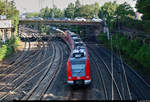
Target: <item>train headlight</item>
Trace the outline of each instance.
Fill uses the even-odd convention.
[[[73,77],[68,77],[70,79]]]

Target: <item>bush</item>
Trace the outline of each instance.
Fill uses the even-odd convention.
[[[11,38],[10,40],[6,41],[7,44],[1,46],[0,49],[0,61],[1,61],[6,57],[12,54],[13,52],[17,47],[20,40],[18,37],[14,37],[16,38]]]
[[[149,45],[145,44],[143,46],[142,45],[136,54],[135,54],[134,58],[139,62],[142,64],[144,65],[142,66],[146,66],[144,67],[150,68],[150,62],[149,64],[150,58],[150,49]]]
[[[128,42],[126,37],[124,36],[119,35],[121,34],[117,34],[113,36],[112,39],[112,43],[113,47],[116,47],[117,45],[117,49],[118,49],[126,53],[128,51],[128,47],[126,46],[128,46]],[[123,45],[125,46],[122,46]]]
[[[144,21],[134,19],[129,17],[124,18],[126,19],[120,19],[119,22],[123,25],[127,27],[133,29],[131,28],[136,29],[137,29],[145,32],[149,34],[150,34],[150,20],[142,20]]]
[[[16,49],[20,41],[20,38],[19,37],[15,37],[14,42],[14,49]]]
[[[134,58],[134,56],[138,51],[140,47],[140,44],[138,40],[129,40],[128,50],[127,54],[128,54],[130,58]]]
[[[7,46],[6,45],[2,45],[2,47],[0,49],[0,60],[1,62],[6,55],[7,51]]]
[[[147,31],[149,35],[150,33],[150,20],[147,20],[143,22],[143,29],[146,33]]]
[[[8,56],[12,54],[13,52],[14,51],[12,46],[10,45],[9,44],[7,48],[7,52],[6,56]]]
[[[131,40],[127,39],[127,37],[120,34],[116,34],[112,36],[112,42],[113,48],[116,48],[124,53],[129,59],[138,61],[141,64],[145,67],[150,68],[150,62],[149,64],[150,58],[150,46],[147,44],[141,45],[139,40]],[[99,40],[106,45],[108,45],[108,42],[110,46],[110,41],[108,41],[106,36],[104,34],[100,34],[99,36]]]

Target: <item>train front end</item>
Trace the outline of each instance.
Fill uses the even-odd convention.
[[[77,54],[69,59],[67,63],[67,83],[70,84],[74,85],[75,84],[83,84],[85,85],[90,84],[91,80],[90,71],[90,66],[89,59],[86,54],[86,56],[83,56],[78,53]]]

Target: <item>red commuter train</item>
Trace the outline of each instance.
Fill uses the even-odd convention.
[[[77,84],[90,84],[91,82],[90,68],[90,64],[89,60],[88,51],[86,46],[82,41],[81,39],[79,42],[77,42],[73,39],[75,38],[79,38],[80,37],[76,34],[69,31],[65,32],[66,35],[67,33],[67,40],[71,50],[71,53],[69,58],[67,62],[67,83],[72,85]]]

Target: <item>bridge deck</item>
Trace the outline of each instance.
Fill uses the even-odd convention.
[[[104,22],[100,22],[86,21],[68,21],[54,20],[20,20],[19,23],[21,24],[34,23],[48,24],[55,24],[58,25],[56,24],[61,25],[63,24],[64,25],[87,25],[98,26],[102,24]]]

